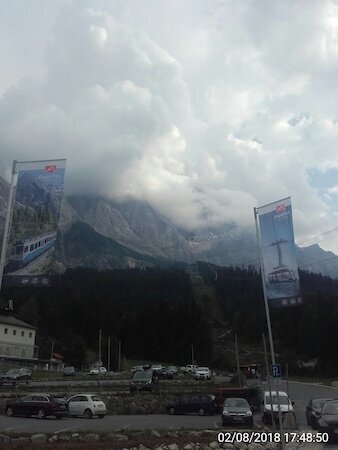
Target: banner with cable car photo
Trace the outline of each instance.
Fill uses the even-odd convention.
[[[14,172],[15,176],[14,187],[14,198],[12,209],[9,213],[11,215],[9,236],[2,282],[2,286],[48,286],[50,282],[50,276],[52,268],[54,247],[56,241],[63,189],[66,160],[57,160],[18,162],[14,163]]]
[[[260,236],[261,256],[263,266],[264,280],[266,294],[270,307],[286,307],[300,305],[303,301],[301,293],[295,243],[294,238],[291,203],[291,198],[289,197],[256,209]]]

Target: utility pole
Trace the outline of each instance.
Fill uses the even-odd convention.
[[[99,343],[98,350],[99,360],[98,377],[98,388],[100,388],[100,371],[102,363],[101,360],[101,347],[102,331],[103,330],[99,329]]]
[[[110,358],[111,360],[110,350],[111,338],[109,335],[108,340],[108,349],[107,360],[108,370],[108,374],[110,371]]]
[[[53,356],[54,350],[54,340],[52,340],[51,347],[50,361],[50,365],[49,370],[51,370]]]
[[[121,340],[119,340],[118,343],[118,369],[120,373],[121,370]]]
[[[191,357],[192,365],[194,365],[194,347],[192,343],[191,345]]]
[[[239,382],[239,386],[240,388],[242,384],[241,379],[240,367],[239,360],[238,342],[237,334],[235,334],[235,346],[236,360],[237,370]]]

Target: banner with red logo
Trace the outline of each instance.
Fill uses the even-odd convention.
[[[270,307],[285,307],[298,305],[302,303],[302,299],[300,287],[298,267],[296,256],[296,249],[294,241],[294,237],[292,217],[291,197],[257,208],[257,212],[261,249],[265,288]]]
[[[64,182],[66,160],[43,161],[16,162],[14,168],[15,178],[15,193],[7,251],[3,279],[3,286],[45,286],[49,285],[53,259],[53,254],[56,240]]]

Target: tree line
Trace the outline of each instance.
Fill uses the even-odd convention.
[[[172,269],[168,270],[156,269],[141,270],[137,269],[108,271],[80,268],[69,270],[53,279],[52,288],[13,288],[2,291],[3,305],[10,298],[14,299],[15,311],[18,318],[37,327],[38,331],[39,358],[50,358],[51,342],[54,341],[54,351],[63,355],[68,363],[80,368],[98,360],[98,332],[102,329],[103,343],[102,353],[103,363],[107,364],[107,341],[110,336],[113,366],[117,367],[117,342],[121,341],[122,355],[129,359],[148,360],[184,365],[191,362],[191,345],[193,343],[196,357],[200,364],[210,364],[212,356],[211,328],[193,297],[190,279],[183,271]]]
[[[301,368],[297,362],[318,359],[318,365],[311,372],[327,376],[333,376],[338,374],[338,360],[336,353],[338,338],[338,280],[318,274],[300,271],[300,280],[304,303],[299,306],[277,309],[270,309],[275,350],[281,363],[288,362],[291,372],[298,373],[308,373],[309,371]],[[260,274],[254,269],[226,268],[218,271],[217,281],[209,280],[216,285],[218,299],[224,315],[224,319],[230,323],[234,333],[237,333],[244,342],[254,342],[261,346],[263,332],[267,335],[266,320],[262,286]]]
[[[215,354],[212,335],[214,323],[203,304],[195,300],[190,277],[182,269],[139,269],[104,271],[82,268],[68,270],[63,274],[54,277],[51,288],[7,288],[1,291],[2,306],[10,299],[14,300],[15,316],[37,327],[39,358],[50,358],[51,342],[54,341],[54,351],[63,354],[67,362],[81,368],[98,359],[98,330],[102,330],[103,342],[102,355],[105,364],[108,336],[111,341],[113,368],[117,367],[117,354],[118,340],[122,345],[122,355],[129,359],[168,362],[179,365],[185,365],[191,361],[191,344],[193,344],[196,360],[201,365],[222,365],[221,356]],[[338,281],[321,275],[300,271],[301,286],[304,302],[301,306],[271,310],[271,318],[276,352],[281,363],[289,362],[290,372],[300,373],[297,360],[318,359],[318,365],[314,372],[324,375],[338,375],[338,360],[335,353],[338,340]],[[200,265],[200,271],[206,283],[214,285],[217,301],[223,315],[220,322],[236,333],[242,343],[256,344],[261,349],[262,333],[267,333],[262,287],[260,275],[255,269],[227,268],[215,268],[208,272],[207,265]]]

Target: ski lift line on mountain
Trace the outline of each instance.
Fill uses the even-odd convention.
[[[338,258],[338,255],[335,255],[331,257],[323,260],[321,260],[311,263],[301,266],[298,268],[302,269],[306,267],[318,264],[325,262],[331,261],[332,260]]]
[[[332,256],[332,257],[310,263],[300,266],[298,266],[299,269],[303,269],[317,264],[321,264],[321,263],[330,261],[334,259],[338,258],[338,255],[337,255]],[[259,261],[259,258],[258,258],[245,262],[243,262],[233,265],[233,267],[242,268],[246,266],[249,266],[250,264],[251,263]],[[227,277],[230,278],[236,278],[234,277]]]
[[[333,227],[335,228],[326,231],[317,235],[310,239],[303,241],[295,243],[297,244],[295,245],[299,246],[312,241],[318,238],[334,231],[337,231],[338,229],[338,227]],[[332,237],[329,237],[324,240],[329,239]],[[315,243],[317,243],[316,241]]]

